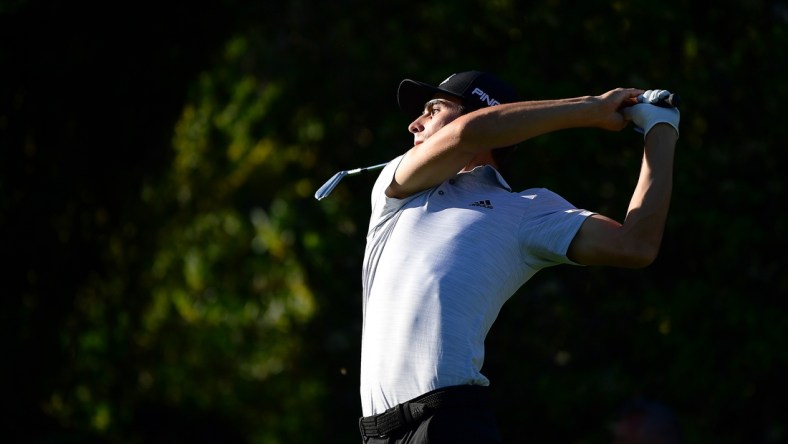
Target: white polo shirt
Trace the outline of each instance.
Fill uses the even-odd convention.
[[[360,391],[363,416],[373,415],[434,389],[455,385],[489,385],[489,381],[481,372],[484,359],[484,340],[505,301],[541,268],[571,262],[566,256],[568,246],[586,217],[594,213],[577,209],[555,193],[543,188],[512,193],[509,186],[492,166],[484,166],[458,175],[440,185],[404,199],[387,198],[385,193],[402,156],[388,164],[381,172],[372,190],[372,208],[363,267],[363,320]]]

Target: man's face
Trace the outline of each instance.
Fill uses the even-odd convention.
[[[414,146],[422,143],[428,138],[440,129],[461,115],[460,100],[454,97],[440,93],[435,95],[433,99],[427,102],[421,116],[420,116],[409,125],[408,129],[414,136]]]

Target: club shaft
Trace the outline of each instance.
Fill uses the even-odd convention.
[[[385,162],[387,163],[383,163],[376,165],[365,167],[357,168],[352,170],[348,170],[347,173],[349,175],[353,175],[358,174],[365,171],[380,169],[386,166],[389,163]]]

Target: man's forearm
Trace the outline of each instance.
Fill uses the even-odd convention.
[[[660,247],[668,212],[672,191],[672,176],[675,147],[678,136],[675,130],[669,124],[658,124],[646,135],[644,153],[639,179],[631,200],[623,228],[647,251],[646,256],[655,257]]]
[[[471,147],[476,147],[480,150],[514,145],[531,138],[551,132],[569,128],[596,126],[597,113],[596,108],[598,100],[590,96],[567,99],[510,103],[481,109],[462,117],[457,123],[464,125],[460,139],[462,144]]]
[[[536,136],[563,129],[579,127],[596,127],[608,130],[621,130],[629,123],[619,111],[622,106],[631,105],[641,90],[617,88],[599,96],[588,96],[557,100],[522,102],[492,106],[458,117],[408,151],[396,172],[393,180],[386,193],[390,197],[402,198],[435,185],[452,176],[475,160],[486,163],[493,159],[485,159],[492,149],[515,145]],[[430,115],[424,114],[420,119],[427,121]]]

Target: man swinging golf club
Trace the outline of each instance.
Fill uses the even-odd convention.
[[[415,146],[383,167],[371,193],[372,208],[363,267],[363,320],[360,391],[363,415],[358,424],[364,443],[497,443],[502,441],[490,404],[489,381],[481,372],[484,356],[484,340],[505,301],[539,270],[558,264],[603,265],[634,268],[648,266],[658,254],[670,201],[674,150],[678,138],[679,110],[661,105],[669,96],[669,91],[617,88],[597,96],[538,101],[520,101],[512,88],[490,73],[475,71],[456,73],[437,86],[411,80],[402,80],[398,92],[399,106],[415,119],[409,126]],[[501,167],[513,166],[506,156],[516,144],[534,137],[567,128],[589,127],[618,132],[631,122],[644,133],[644,153],[639,179],[622,223],[589,210],[578,208],[544,187],[513,192],[500,173]]]

